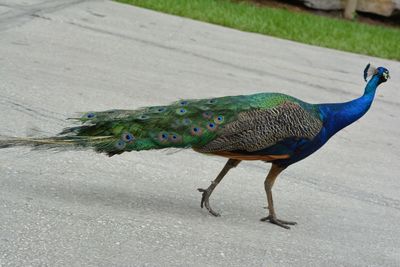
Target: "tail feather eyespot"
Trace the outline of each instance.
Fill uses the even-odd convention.
[[[208,122],[206,126],[209,131],[216,131],[218,127],[218,125],[216,123],[212,122]]]
[[[96,117],[96,114],[92,112],[89,112],[85,114],[82,116],[82,118],[87,119],[92,119]]]
[[[138,119],[141,120],[146,120],[150,118],[150,116],[146,114],[142,114],[138,116]]]
[[[168,110],[167,109],[167,108],[163,106],[159,106],[157,107],[152,107],[148,108],[148,112],[149,111],[153,113],[162,113]]]
[[[191,135],[196,136],[198,136],[202,135],[203,129],[201,127],[197,126],[192,126],[190,130]]]
[[[199,136],[203,134],[203,129],[201,127],[197,126],[192,126],[190,129],[190,134],[194,136]]]
[[[126,142],[123,141],[123,140],[119,140],[115,143],[115,147],[120,150],[123,150],[126,146]]]
[[[180,107],[181,106],[185,106],[188,105],[189,102],[187,100],[183,100],[179,102]]]
[[[167,143],[169,139],[169,134],[166,132],[160,132],[158,135],[158,141],[162,143]]]
[[[182,124],[185,125],[189,125],[193,122],[188,118],[184,118],[182,121]]]
[[[176,109],[176,114],[181,115],[183,115],[187,113],[187,110],[184,108],[180,108]]]
[[[202,113],[203,117],[207,119],[211,119],[211,118],[213,114],[213,112],[211,111],[206,111]]]
[[[210,107],[206,106],[199,106],[199,109],[205,111],[210,109]]]
[[[171,128],[176,129],[180,127],[181,125],[181,121],[177,119],[178,120],[176,120],[171,124]]]
[[[217,124],[222,124],[224,121],[224,116],[220,115],[219,115],[214,118],[214,122]]]
[[[129,143],[133,142],[134,140],[135,142],[135,137],[133,136],[134,135],[128,132],[124,132],[121,136],[121,138],[124,142]]]
[[[171,141],[173,143],[181,143],[182,141],[182,136],[179,135],[175,133],[173,133],[169,135],[169,141]]]

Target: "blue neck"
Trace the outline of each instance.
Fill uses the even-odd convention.
[[[334,104],[321,104],[320,107],[323,116],[325,129],[327,130],[328,139],[335,134],[335,133],[361,118],[369,109],[373,101],[375,94],[377,88],[379,84],[379,78],[376,74],[367,84],[363,95],[356,99],[349,102]]]

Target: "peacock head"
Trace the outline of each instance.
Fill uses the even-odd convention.
[[[378,67],[378,68],[375,67],[370,64],[368,64],[365,69],[364,72],[364,78],[366,82],[369,76],[377,76],[379,79],[379,84],[387,81],[390,77],[389,72],[386,68],[382,67]]]

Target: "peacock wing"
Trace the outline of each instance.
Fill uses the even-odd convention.
[[[320,118],[296,102],[285,101],[281,104],[268,109],[253,109],[239,113],[237,119],[225,125],[217,137],[202,147],[195,149],[203,153],[216,153],[234,151],[240,151],[255,152],[272,146],[283,140],[291,138],[298,139],[313,139],[320,131],[322,127],[322,122]]]

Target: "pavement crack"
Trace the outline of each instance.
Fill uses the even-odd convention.
[[[48,110],[42,109],[42,111],[39,111],[39,109],[33,108],[28,106],[21,103],[19,103],[6,97],[0,96],[0,97],[3,101],[0,102],[0,104],[6,105],[7,106],[11,109],[13,109],[23,113],[29,116],[36,118],[40,117],[46,120],[51,120],[55,121],[58,125],[64,126],[67,124],[64,119],[62,119],[59,117],[53,115],[57,113]]]
[[[30,15],[33,17],[35,17],[47,20],[51,20],[51,18],[45,16],[40,14],[35,13]]]
[[[50,0],[46,1],[43,1],[37,4],[32,5],[28,6],[14,5],[3,5],[11,9],[11,12],[7,12],[0,15],[0,31],[6,30],[15,26],[20,26],[32,20],[33,18],[38,17],[45,19],[48,19],[44,15],[40,15],[45,13],[47,14],[55,12],[68,7],[82,3],[86,1],[93,1],[91,0],[73,0],[75,1],[67,0]]]

